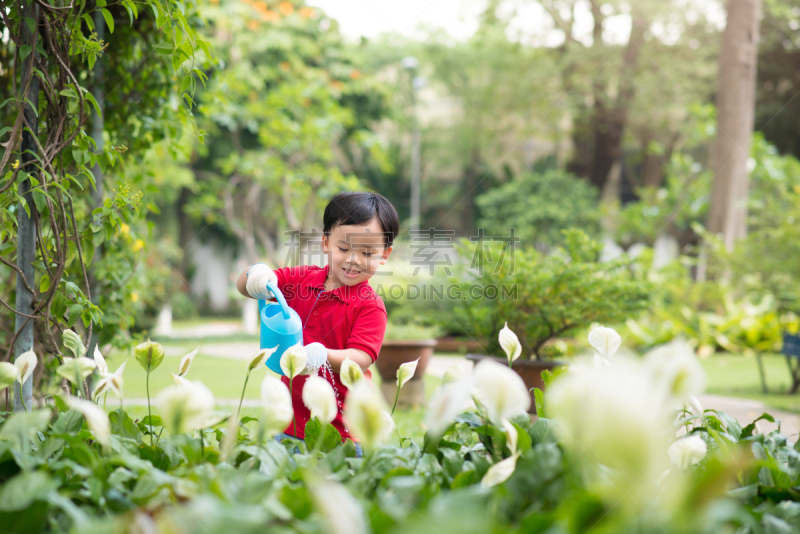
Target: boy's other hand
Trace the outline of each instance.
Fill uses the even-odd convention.
[[[248,294],[254,298],[268,300],[274,297],[272,293],[267,287],[267,283],[272,282],[277,286],[278,280],[276,275],[272,269],[262,262],[251,266],[247,273],[246,289]]]

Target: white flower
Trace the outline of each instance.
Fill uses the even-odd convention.
[[[123,396],[123,390],[124,382],[123,375],[126,365],[127,361],[126,359],[115,372],[108,377],[112,383],[113,387],[117,390],[120,398]]]
[[[668,449],[669,456],[673,465],[681,469],[685,469],[700,462],[706,456],[708,448],[706,442],[699,436],[695,434],[675,441]]]
[[[106,393],[110,390],[114,390],[109,377],[105,377],[98,381],[93,392],[92,393],[92,397],[96,399],[100,394]],[[119,392],[115,392],[119,398],[120,395]]]
[[[72,382],[79,382],[91,374],[96,368],[96,363],[92,360],[85,357],[74,358],[64,357],[64,363],[56,369],[56,373],[60,376]]]
[[[190,384],[189,380],[181,376],[174,373],[170,373],[170,375],[173,380],[174,384],[179,385],[186,386]]]
[[[263,430],[270,435],[284,430],[293,418],[293,410],[291,394],[287,386],[279,379],[269,375],[265,375],[260,388],[261,398],[264,407],[263,414],[259,422]]]
[[[331,423],[335,418],[337,414],[337,406],[335,394],[333,388],[325,379],[318,376],[310,376],[306,381],[303,387],[302,394],[302,399],[304,403],[309,409],[311,413],[311,417],[317,417],[321,423],[326,424]]]
[[[11,385],[16,381],[18,374],[17,368],[14,364],[7,362],[0,362],[0,391]]]
[[[397,378],[397,384],[398,388],[402,388],[414,375],[419,361],[419,359],[413,361],[402,364],[398,369],[396,374]]]
[[[517,455],[515,454],[510,457],[503,460],[491,466],[487,471],[481,481],[481,486],[485,488],[490,488],[504,482],[514,473],[516,466]]]
[[[75,358],[81,357],[85,354],[86,350],[85,346],[83,345],[81,337],[75,332],[69,329],[63,331],[62,337],[64,346],[72,352]]]
[[[518,414],[526,412],[530,406],[530,395],[526,386],[518,374],[508,367],[499,364],[489,359],[482,359],[473,370],[473,393],[486,409],[489,417],[494,423],[499,423],[504,419],[508,419]]]
[[[110,446],[110,441],[111,431],[110,422],[108,416],[104,410],[91,401],[83,400],[70,396],[66,396],[65,401],[68,406],[75,409],[83,414],[90,430],[91,430],[98,442],[105,446]]]
[[[463,366],[457,365],[451,365],[445,372],[442,378],[442,385],[449,383],[458,381],[466,378],[469,374],[469,370]]]
[[[598,368],[577,364],[570,365],[570,372],[561,374],[548,386],[547,399],[548,412],[554,420],[555,429],[570,453],[587,466],[587,470],[597,473],[597,465],[601,464],[617,471],[619,486],[606,488],[609,499],[614,492],[640,480],[648,473],[661,473],[668,432],[666,411],[655,384],[646,368],[638,361],[618,357],[613,368],[607,367]]]
[[[161,363],[164,357],[164,347],[158,343],[154,342],[148,340],[148,341],[139,345],[134,348],[134,353],[135,357],[140,364],[146,371],[150,372],[156,369]]]
[[[370,532],[364,513],[359,503],[348,491],[345,487],[338,483],[328,480],[306,484],[312,496],[316,509],[320,515],[324,526],[323,531],[332,534],[366,534]]]
[[[109,370],[107,363],[99,350],[97,344],[95,347],[94,354],[93,358],[99,373],[103,376],[107,374]]]
[[[30,350],[15,358],[14,363],[17,370],[17,380],[22,386],[26,382],[33,372],[37,364],[37,358],[34,352]]]
[[[298,344],[287,349],[281,357],[280,364],[281,369],[285,375],[291,379],[301,374],[305,369],[308,363],[306,350],[302,345]]]
[[[179,365],[179,369],[178,376],[184,377],[187,374],[195,356],[197,355],[199,349],[199,345],[196,349],[182,357]]]
[[[278,346],[271,348],[260,349],[250,361],[248,368],[248,373],[260,366],[277,350]]]
[[[691,408],[693,413],[702,417],[704,414],[704,410],[702,405],[699,400],[694,394],[689,397],[688,403]]]
[[[434,395],[428,406],[425,419],[427,428],[432,435],[438,436],[442,435],[453,420],[459,415],[465,411],[469,404],[471,383],[468,377],[442,386]]]
[[[658,385],[661,392],[663,401],[669,408],[679,410],[691,396],[701,393],[705,387],[705,373],[703,368],[690,346],[685,342],[678,339],[668,344],[663,345],[652,350],[645,355],[645,361],[654,382]]]
[[[506,437],[506,442],[509,449],[512,454],[516,453],[517,449],[518,437],[518,432],[516,428],[511,422],[507,420],[503,420],[502,424]]]
[[[375,391],[372,386],[365,381],[360,381],[349,392],[346,399],[344,410],[344,415],[348,427],[367,447],[371,448],[385,441],[390,435],[395,426],[392,417],[385,408],[383,400]]]
[[[499,344],[506,354],[509,364],[519,358],[522,349],[518,338],[514,332],[507,327],[507,322],[505,322],[504,326],[500,331],[498,336]]]
[[[594,329],[589,333],[588,338],[589,342],[603,358],[609,358],[617,352],[621,344],[621,337],[614,329],[602,326]]]
[[[214,410],[214,398],[212,392],[200,382],[194,381],[184,384],[177,384],[166,388],[159,393],[155,402],[159,406],[164,425],[173,435],[192,431],[201,428],[207,422],[209,413]]]
[[[353,389],[357,383],[364,378],[364,374],[360,366],[348,358],[345,358],[340,367],[340,381],[349,389]]]

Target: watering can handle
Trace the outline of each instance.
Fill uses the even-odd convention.
[[[277,300],[281,308],[282,313],[285,319],[290,319],[290,309],[286,302],[284,297],[282,293],[278,288],[276,284],[272,282],[268,282],[266,287],[270,290]]]

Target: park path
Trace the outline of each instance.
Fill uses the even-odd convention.
[[[793,441],[797,441],[800,434],[800,415],[774,409],[757,400],[705,394],[698,397],[704,409],[714,409],[726,412],[734,417],[744,425],[751,422],[765,412],[770,413],[781,425],[782,432]],[[219,324],[216,328],[207,325],[180,330],[174,337],[198,340],[201,344],[201,355],[213,357],[240,360],[248,360],[259,350],[258,341],[249,341],[217,343],[202,343],[202,337],[210,335],[229,335],[236,332],[233,326],[226,324]],[[434,355],[429,362],[426,373],[441,378],[449,368],[456,368],[460,371],[471,371],[473,363],[460,356],[438,356]],[[181,356],[186,353],[185,348],[166,345],[165,350],[168,356]],[[763,432],[767,433],[777,428],[777,424],[762,420],[758,425]],[[238,405],[238,399],[218,399],[218,405]],[[244,400],[244,406],[256,406],[259,402],[255,400]],[[126,402],[139,403],[146,403],[145,399],[126,399]]]

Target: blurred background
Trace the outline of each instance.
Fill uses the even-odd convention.
[[[118,140],[129,136],[136,152],[106,177],[141,193],[142,218],[121,228],[118,254],[109,246],[93,273],[108,286],[99,345],[121,351],[147,336],[194,346],[198,339],[252,343],[259,327],[254,304],[236,294],[234,280],[243,269],[260,260],[277,267],[324,262],[317,245],[326,200],[339,191],[370,190],[386,196],[399,211],[402,227],[387,271],[372,280],[390,310],[387,341],[440,339],[437,352],[502,354],[495,340],[505,321],[521,337],[524,360],[568,359],[585,349],[585,332],[594,324],[617,327],[628,350],[642,351],[679,337],[687,340],[705,361],[711,393],[756,399],[789,411],[800,411],[795,392],[800,379],[783,351],[783,335],[797,333],[800,286],[800,8],[793,0],[765,0],[757,12],[738,1],[449,0],[396,2],[336,0],[209,0],[197,7],[195,23],[211,46],[195,94],[192,120],[148,129],[159,117],[148,106],[122,126],[114,124],[114,106],[137,106],[136,97],[118,105],[109,97],[106,130]],[[470,287],[504,286],[508,297],[465,296]],[[414,297],[408,286],[434,288],[432,298]],[[177,107],[178,96],[163,94],[159,105]],[[124,93],[154,96],[132,83]]]

